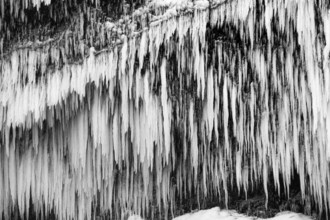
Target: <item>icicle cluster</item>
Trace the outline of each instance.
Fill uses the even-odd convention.
[[[29,216],[29,205],[31,201],[36,212],[44,216],[51,212],[61,219],[89,219],[98,216],[124,216],[128,210],[143,215],[154,215],[157,209],[166,214],[174,208],[177,198],[181,199],[193,194],[200,198],[212,194],[223,195],[227,202],[228,190],[235,182],[244,192],[262,182],[267,196],[268,178],[272,175],[278,191],[288,192],[292,175],[295,171],[299,174],[303,198],[312,197],[321,209],[330,210],[330,67],[330,11],[321,4],[308,0],[281,0],[275,1],[237,0],[212,2],[200,0],[192,3],[174,5],[167,10],[157,8],[155,19],[140,31],[129,35],[120,35],[120,43],[108,49],[96,52],[92,46],[79,62],[70,62],[66,59],[65,44],[48,44],[34,49],[24,48],[16,50],[7,58],[0,61],[0,211],[8,219],[13,209],[23,216]],[[83,51],[84,44],[75,42],[75,51]],[[112,30],[116,25],[105,21],[104,27]],[[280,179],[285,183],[285,189],[281,188]],[[315,23],[318,18],[322,23]]]

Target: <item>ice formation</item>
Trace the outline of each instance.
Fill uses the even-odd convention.
[[[235,183],[245,193],[262,181],[266,195],[270,175],[272,175],[278,191],[288,191],[295,170],[299,175],[303,198],[315,200],[321,210],[330,210],[330,99],[330,11],[324,1],[294,0],[261,1],[257,0],[204,1],[187,1],[167,8],[153,3],[134,12],[132,17],[139,20],[139,29],[134,24],[124,27],[120,21],[115,23],[94,21],[84,30],[83,18],[74,20],[74,25],[58,38],[17,48],[0,57],[0,210],[7,220],[13,209],[18,210],[21,216],[28,216],[30,200],[36,211],[44,216],[52,212],[60,219],[89,219],[108,215],[123,216],[127,209],[141,215],[151,215],[156,209],[166,214],[174,208],[176,200],[194,193],[199,198],[212,194],[221,196],[228,201],[228,189]],[[149,16],[147,12],[152,9],[154,14]],[[31,1],[36,5],[43,1]],[[285,183],[281,189],[280,179]],[[87,41],[79,40],[84,35]],[[76,61],[69,57],[80,57]]]

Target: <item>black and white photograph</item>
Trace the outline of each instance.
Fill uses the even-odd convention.
[[[0,220],[330,220],[330,0],[0,0]]]

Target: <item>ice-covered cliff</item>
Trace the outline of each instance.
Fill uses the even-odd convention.
[[[141,215],[153,215],[157,210],[167,215],[178,202],[192,194],[200,198],[216,195],[227,201],[229,188],[235,183],[244,193],[262,183],[266,196],[271,175],[278,192],[284,191],[288,193],[292,175],[298,172],[302,197],[312,198],[321,211],[330,209],[330,15],[329,4],[320,0],[213,0],[176,1],[152,1],[116,21],[108,19],[96,8],[103,2],[83,5],[81,11],[72,14],[70,25],[63,21],[64,30],[48,39],[25,42],[1,49],[0,72],[0,211],[7,220],[14,210],[22,216],[29,216],[29,203],[43,216],[53,213],[58,219],[89,219],[98,216],[122,216],[129,210]],[[41,3],[48,5],[51,1],[21,1],[20,10],[35,6],[39,9]],[[5,31],[7,25],[12,36],[14,30],[4,18],[0,23],[0,29]],[[18,9],[7,5],[19,2],[5,0],[6,6],[12,10],[13,16]],[[2,34],[0,45],[15,39]]]

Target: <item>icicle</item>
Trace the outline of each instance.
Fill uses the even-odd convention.
[[[169,154],[170,148],[170,138],[171,118],[171,109],[169,105],[168,104],[167,91],[166,72],[166,62],[165,58],[164,58],[161,65],[161,74],[162,92],[161,99],[163,110],[163,117],[164,123],[163,121],[164,128],[163,126],[164,136],[164,142],[165,156],[166,164],[168,161]]]
[[[224,143],[226,155],[229,159],[230,157],[229,141],[228,128],[228,120],[229,116],[228,103],[227,86],[227,78],[225,75],[224,79],[223,92],[223,117],[224,135]]]
[[[194,106],[193,102],[190,103],[189,116],[190,132],[191,150],[191,162],[194,168],[196,169],[198,164],[198,142],[197,144],[198,139],[197,134],[197,130],[196,123],[194,119]],[[195,177],[197,174],[197,170],[195,170]]]

